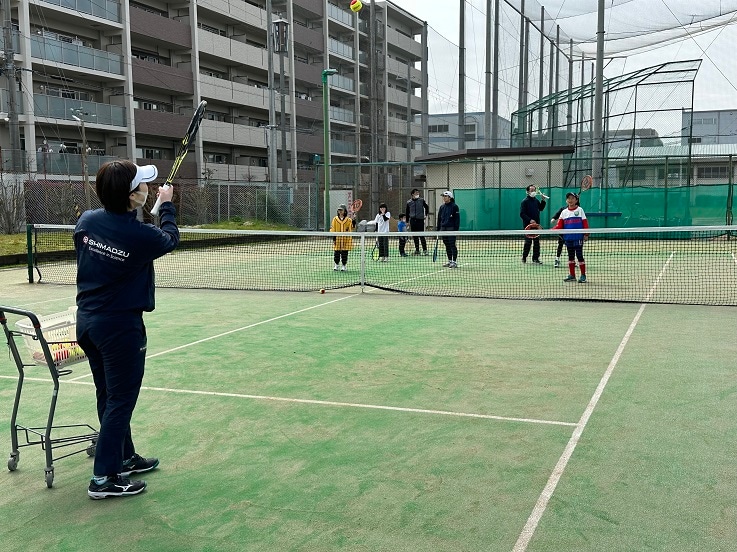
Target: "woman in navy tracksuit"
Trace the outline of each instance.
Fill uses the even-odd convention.
[[[171,201],[173,188],[161,189],[160,228],[137,220],[137,208],[145,204],[148,196],[148,184],[158,176],[156,166],[138,166],[128,160],[105,163],[96,174],[96,191],[104,208],[83,213],[73,233],[77,258],[77,341],[88,356],[96,389],[97,407],[100,426],[94,462],[93,476],[87,494],[94,499],[137,494],[145,489],[146,482],[129,480],[128,475],[150,471],[158,466],[158,459],[141,457],[136,453],[131,436],[130,423],[142,383],[147,344],[143,313],[155,310],[153,260],[173,250],[179,244],[179,232],[175,219],[175,208]]]

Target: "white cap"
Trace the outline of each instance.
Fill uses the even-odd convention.
[[[131,192],[137,188],[141,182],[150,182],[156,179],[158,175],[158,171],[155,165],[150,165],[140,166],[136,165],[137,171],[135,176],[130,185],[130,190]]]
[[[449,197],[451,198],[454,198],[454,196],[452,192],[450,191],[445,191],[440,195]]]

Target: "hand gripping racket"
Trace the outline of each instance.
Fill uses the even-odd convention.
[[[193,115],[186,133],[181,142],[180,146],[168,177],[162,187],[167,187],[171,185],[178,172],[181,165],[188,152],[190,143],[194,140],[205,112],[207,101],[202,100],[199,104]],[[155,216],[158,214],[161,203],[160,197],[156,201],[150,213]]]

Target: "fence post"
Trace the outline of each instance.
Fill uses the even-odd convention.
[[[33,268],[33,251],[32,244],[33,246],[32,234],[33,224],[27,224],[26,227],[27,256],[28,279],[29,283],[34,283]]]

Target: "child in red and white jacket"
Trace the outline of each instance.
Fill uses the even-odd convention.
[[[586,267],[583,255],[583,245],[590,235],[577,232],[572,232],[561,235],[567,248],[568,253],[569,275],[563,280],[566,282],[575,282],[576,278],[575,271],[577,258],[581,274],[578,282],[583,283],[587,282],[586,273]],[[586,229],[590,228],[584,210],[579,206],[577,194],[570,192],[566,194],[567,208],[563,209],[557,222],[553,229],[562,229],[567,230]]]

